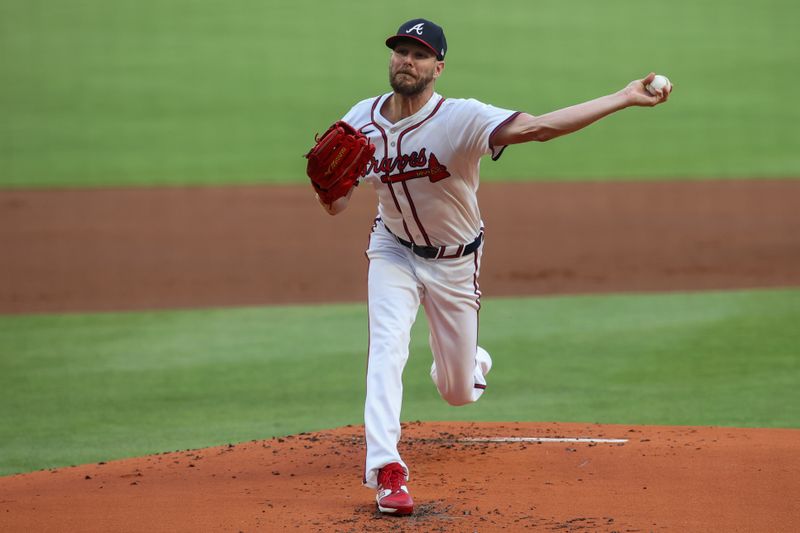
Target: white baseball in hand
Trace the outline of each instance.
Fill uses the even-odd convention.
[[[650,84],[646,85],[646,90],[651,94],[655,96],[659,93],[657,92],[665,90],[667,91],[671,90],[671,84],[669,80],[666,76],[660,75],[656,75]]]

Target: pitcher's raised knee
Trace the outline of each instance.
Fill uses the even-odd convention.
[[[453,406],[461,406],[474,402],[473,393],[473,384],[471,383],[467,386],[463,386],[451,387],[444,391],[440,389],[439,392],[443,399]]]

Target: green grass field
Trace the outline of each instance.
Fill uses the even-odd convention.
[[[482,165],[486,180],[551,180],[800,177],[800,108],[795,103],[800,39],[795,29],[800,4],[789,0],[675,0],[669,3],[576,0],[490,4],[476,0],[404,3],[306,0],[175,1],[143,0],[6,0],[0,3],[0,189],[306,182],[302,157],[314,136],[358,100],[387,91],[388,53],[382,42],[404,20],[423,15],[446,27],[450,50],[438,90],[449,97],[476,97],[489,103],[539,114],[614,91],[652,69],[668,75],[677,87],[669,104],[653,110],[627,109],[578,134],[543,145],[512,147],[499,162]],[[0,474],[260,438],[361,423],[367,330],[363,304],[139,313],[0,316]],[[424,319],[416,325],[407,373],[404,419],[537,420],[783,427],[800,427],[800,332],[800,291],[769,291],[485,300],[480,340],[496,357],[489,393],[476,405],[453,409],[439,399],[430,378]]]
[[[538,114],[614,91],[652,69],[669,75],[677,88],[668,106],[653,110],[628,110],[576,135],[546,144],[515,147],[497,164],[483,165],[485,179],[555,179],[745,177],[800,176],[800,107],[792,104],[800,74],[797,56],[800,40],[794,26],[800,15],[800,4],[791,0],[729,0],[653,2],[570,0],[562,2],[507,1],[499,5],[472,0],[437,3],[412,0],[403,3],[305,0],[242,0],[224,5],[217,1],[101,0],[52,1],[8,0],[0,3],[0,54],[3,58],[0,103],[0,187],[57,187],[276,182],[305,182],[302,155],[317,132],[342,115],[354,102],[387,90],[388,52],[382,42],[405,19],[422,15],[440,22],[446,29],[450,47],[446,71],[437,88],[450,97],[475,97],[494,104]]]
[[[362,422],[366,336],[365,305],[336,305],[321,307],[282,307],[136,313],[0,317],[0,475],[29,470],[256,439]],[[414,327],[411,357],[405,373],[404,420],[577,421],[612,423],[800,427],[800,367],[798,363],[800,290],[686,294],[602,296],[486,300],[481,314],[481,343],[492,352],[495,362],[488,393],[476,404],[455,409],[440,399],[428,375],[430,360],[424,317]]]

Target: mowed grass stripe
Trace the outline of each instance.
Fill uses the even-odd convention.
[[[499,106],[540,114],[620,89],[628,81],[653,69],[671,77],[676,89],[669,104],[654,110],[626,110],[580,133],[547,144],[512,148],[499,163],[484,166],[485,179],[559,179],[741,177],[797,177],[800,173],[799,107],[791,105],[800,72],[795,65],[800,42],[794,23],[800,16],[800,4],[792,0],[723,0],[634,3],[626,0],[553,2],[505,1],[502,8],[477,0],[437,3],[410,0],[389,10],[383,2],[325,2],[321,0],[243,0],[230,4],[207,0],[188,2],[80,0],[66,3],[11,0],[0,4],[0,55],[4,58],[0,95],[0,187],[46,187],[305,182],[303,158],[314,137],[359,100],[387,91],[388,51],[382,42],[402,21],[423,15],[444,25],[449,43],[447,67],[436,88],[448,97],[474,97]]]
[[[364,305],[334,305],[319,307],[277,307],[136,313],[0,316],[0,474],[241,441],[361,423],[367,339],[366,310]],[[800,427],[800,393],[795,385],[800,381],[800,290],[788,290],[507,299],[485,299],[481,317],[481,344],[492,352],[495,362],[486,396],[476,404],[458,409],[441,401],[427,373],[431,362],[424,315],[415,324],[405,382],[404,420],[577,421],[610,423],[720,425],[751,427]]]

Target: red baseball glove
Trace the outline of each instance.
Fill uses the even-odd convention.
[[[372,158],[375,151],[375,146],[369,142],[368,138],[344,121],[337,121],[321,136],[315,136],[315,144],[305,156],[308,160],[307,173],[316,192],[324,203],[331,204],[336,200],[346,195],[365,172],[368,164]]]

